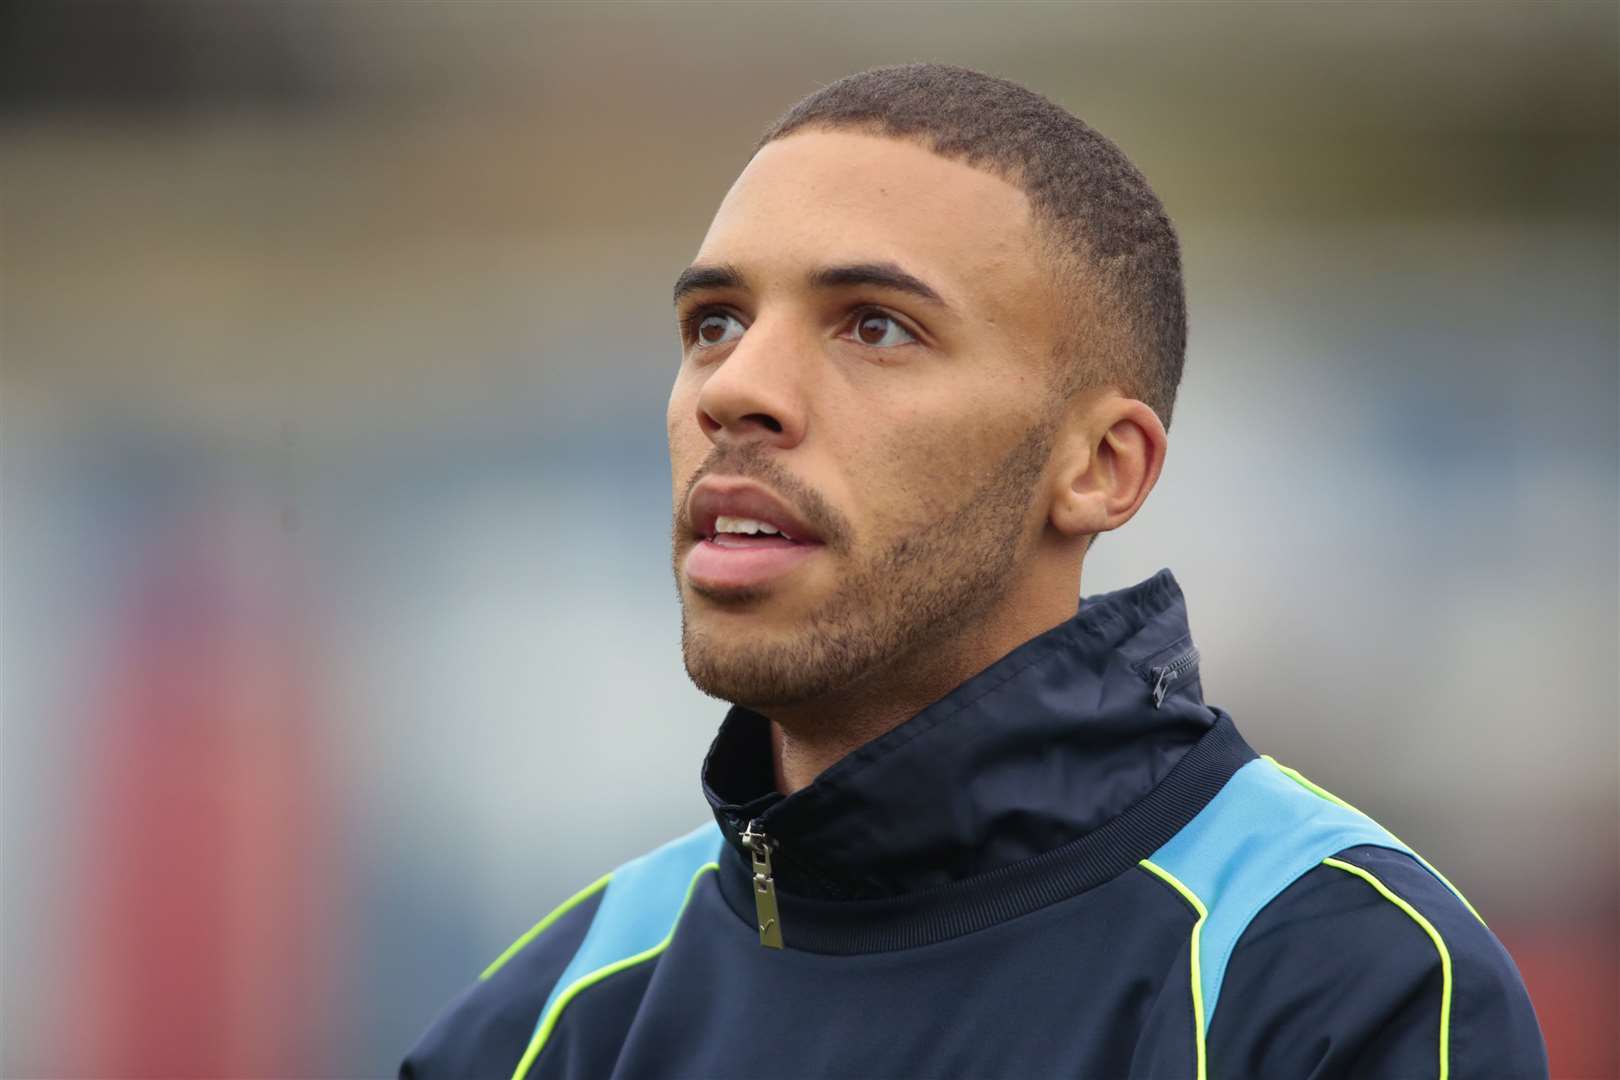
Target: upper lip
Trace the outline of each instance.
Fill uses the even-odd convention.
[[[696,536],[705,539],[716,535],[716,519],[721,516],[748,518],[771,525],[795,541],[819,544],[819,536],[777,496],[754,483],[734,478],[711,476],[701,480],[688,497],[687,518]]]

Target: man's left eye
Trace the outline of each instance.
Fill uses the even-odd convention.
[[[915,338],[895,317],[876,311],[870,311],[861,314],[855,323],[854,332],[856,339],[866,345],[876,347],[890,347],[915,342]]]

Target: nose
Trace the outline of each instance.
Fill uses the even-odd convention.
[[[802,379],[810,356],[804,344],[795,342],[787,326],[772,327],[760,319],[749,329],[707,378],[697,398],[697,421],[706,436],[715,444],[755,442],[781,449],[789,449],[804,440],[806,416]]]

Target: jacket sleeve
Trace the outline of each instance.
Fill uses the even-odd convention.
[[[547,998],[585,936],[602,896],[597,892],[542,923],[538,934],[504,956],[444,1008],[400,1064],[399,1080],[459,1080],[510,1077],[525,1052]]]
[[[1388,1080],[1434,1077],[1475,1080],[1545,1080],[1549,1070],[1541,1031],[1516,966],[1498,940],[1456,895],[1411,856],[1380,847],[1351,848],[1303,875],[1256,916],[1233,951],[1208,1033],[1209,1077]]]

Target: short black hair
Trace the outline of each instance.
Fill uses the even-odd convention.
[[[1186,311],[1178,238],[1162,204],[1143,176],[1118,147],[1062,107],[1016,83],[963,68],[930,62],[875,68],[840,79],[798,102],[764,132],[753,151],[802,129],[850,129],[918,141],[936,154],[992,172],[1025,191],[1060,280],[1059,295],[1071,298],[1069,326],[1058,346],[1057,383],[1067,394],[1087,386],[1111,383],[1151,406],[1167,428],[1185,361]]]

